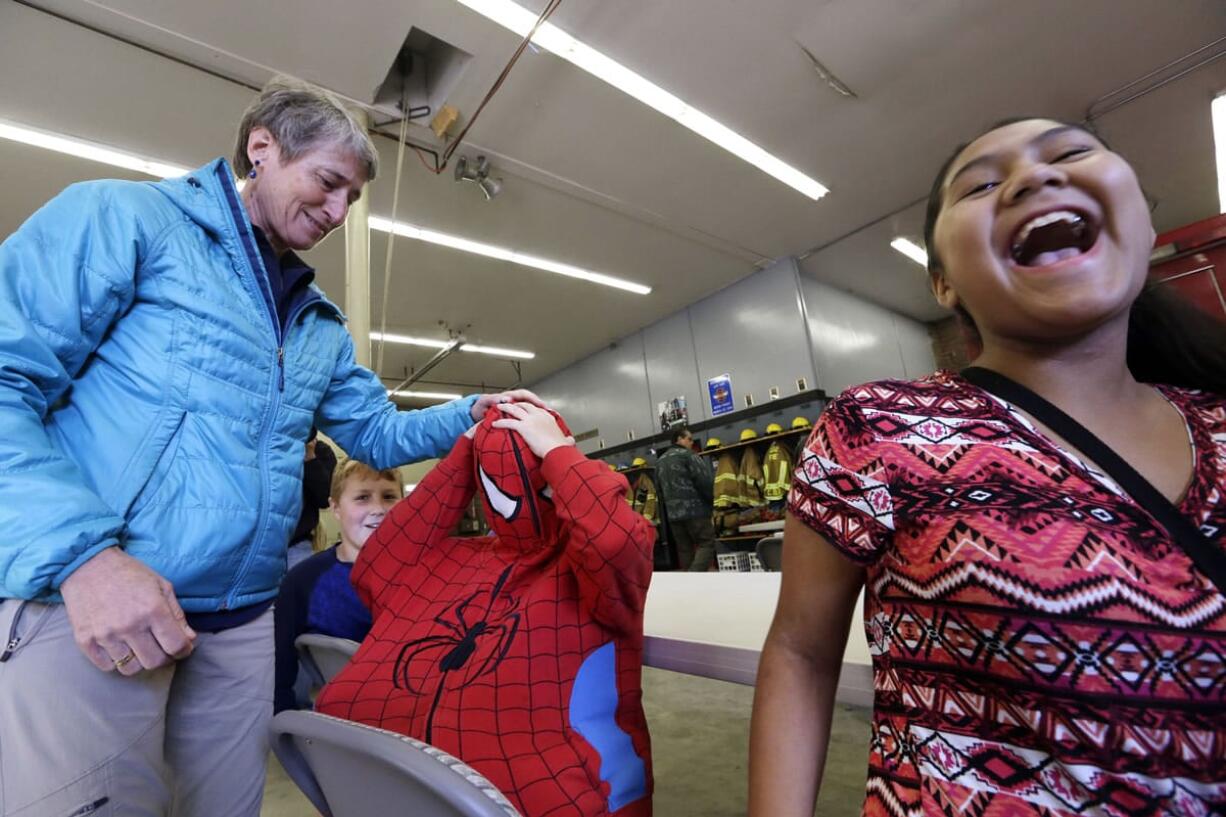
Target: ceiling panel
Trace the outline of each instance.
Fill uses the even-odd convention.
[[[756,263],[791,254],[802,256],[803,272],[922,320],[938,317],[921,270],[887,246],[894,234],[920,236],[920,199],[949,148],[996,118],[1030,111],[1078,119],[1097,97],[1226,33],[1226,5],[1216,0],[987,1],[814,0],[684,0],[635,4],[565,0],[553,21],[832,187],[831,195],[815,203],[548,53],[528,51],[473,130],[466,154],[487,149],[506,184],[504,194],[486,203],[475,188],[428,172],[407,153],[399,215],[405,221],[650,284],[656,290],[645,298],[413,241],[398,241],[388,313],[388,329],[413,334],[440,332],[439,323],[465,330],[474,341],[532,349],[539,357],[523,366],[525,379],[537,379],[752,273]],[[368,0],[357,6],[314,1],[261,3],[124,0],[36,0],[0,5],[0,115],[192,166],[229,150],[235,124],[252,90],[184,63],[256,85],[278,70],[311,79],[355,99],[368,101],[409,28],[416,25],[474,55],[451,100],[469,116],[518,38],[451,0]],[[1159,230],[1211,215],[1218,209],[1207,101],[1226,86],[1225,59],[1102,118],[1102,131],[1133,162],[1160,203],[1154,217]],[[57,190],[75,179],[121,175],[109,169],[0,142],[0,237]],[[501,383],[515,373],[505,362],[459,355],[430,374],[442,381]],[[343,306],[343,237],[337,235],[309,255],[324,288]],[[379,138],[384,171],[370,191],[373,213],[388,215],[391,205],[395,142]],[[803,44],[854,90],[859,99],[842,98],[817,77],[799,45]],[[372,239],[372,314],[380,316],[385,236]],[[51,16],[34,5],[175,56],[180,63]],[[407,352],[392,361],[401,370],[421,363]]]
[[[890,241],[901,235],[921,244],[925,205],[918,204],[865,228],[802,259],[800,265],[802,273],[922,321],[937,320],[948,315],[935,301],[929,290],[926,269],[891,248]]]
[[[473,140],[532,168],[682,225],[691,225],[766,257],[795,253],[830,240],[914,199],[950,142],[998,117],[1028,111],[1077,118],[1094,98],[1226,32],[1226,5],[1214,0],[1184,0],[1176,6],[1140,0],[994,2],[866,0],[780,0],[767,5],[696,0],[638,4],[630,14],[622,4],[567,0],[555,16],[559,25],[718,118],[830,186],[834,194],[820,203],[809,200],[549,53],[527,53],[471,134]],[[368,99],[409,26],[419,26],[476,56],[453,97],[463,112],[471,112],[517,42],[516,36],[451,0],[366,3],[360,13],[317,1],[289,16],[278,3],[149,4],[143,0],[41,0],[69,14],[112,8],[111,27],[185,49],[204,43],[251,60],[250,73],[270,68],[309,77],[360,99]],[[859,93],[857,101],[841,98],[819,80],[797,45],[804,44]]]

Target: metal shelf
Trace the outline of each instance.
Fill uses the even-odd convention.
[[[740,530],[750,533],[765,533],[782,532],[784,528],[784,520],[780,519],[742,525]]]
[[[745,423],[761,415],[817,400],[828,401],[828,396],[822,389],[811,389],[804,392],[757,404],[750,407],[704,420],[690,422],[687,427],[696,435],[704,431],[728,424]],[[670,441],[670,432],[659,433],[593,451],[588,456],[600,459]]]
[[[787,437],[793,437],[802,433],[807,434],[812,431],[812,426],[804,428],[787,430],[777,433],[754,438],[746,441],[731,444],[698,452],[702,456],[719,454],[723,452],[748,446],[773,441]]]

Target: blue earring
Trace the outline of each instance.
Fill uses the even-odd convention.
[[[255,179],[257,175],[256,167],[258,167],[260,163],[260,160],[255,160],[254,164],[255,166],[249,171],[248,176],[249,179]]]

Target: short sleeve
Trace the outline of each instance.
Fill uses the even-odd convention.
[[[889,546],[894,529],[894,501],[887,479],[887,443],[878,439],[867,425],[856,401],[845,394],[833,401],[820,416],[799,458],[788,497],[789,512],[829,541],[852,561],[864,566],[875,564]]]

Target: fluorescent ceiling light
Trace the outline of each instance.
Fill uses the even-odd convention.
[[[1215,145],[1219,201],[1220,212],[1226,213],[1226,94],[1216,97],[1211,106]]]
[[[522,253],[509,249],[479,242],[419,227],[403,222],[395,222],[381,217],[371,216],[369,222],[371,228],[411,239],[418,240],[470,253],[513,263],[643,295],[650,294],[651,287],[569,265]]]
[[[405,344],[440,349],[447,348],[450,344],[449,342],[425,338],[420,338],[387,333],[389,334],[382,334],[372,330],[370,337],[372,341],[376,341],[383,340],[388,343]]]
[[[370,337],[372,341],[382,340],[389,343],[412,345],[438,349],[444,349],[452,344],[448,341],[400,335],[390,333],[384,334],[372,330]],[[494,356],[530,360],[536,358],[533,352],[465,343],[459,347],[462,352],[480,353]]]
[[[447,401],[460,399],[463,396],[459,394],[449,393],[407,390],[398,390],[390,393],[394,396],[399,397]]]
[[[926,251],[914,242],[906,238],[898,237],[891,241],[891,247],[927,269],[928,263],[928,257]]]
[[[546,21],[540,27],[533,38],[533,42],[638,100],[812,199],[819,199],[829,191],[826,187],[657,85],[607,56],[595,50]],[[465,6],[522,36],[527,36],[539,16],[510,0],[458,0]]]
[[[369,222],[371,228],[475,254],[498,259],[644,295],[652,291],[650,287],[577,267],[458,237],[371,215]],[[190,172],[188,168],[133,154],[95,143],[22,126],[0,120],[0,138],[147,174],[159,178],[177,177]],[[503,355],[519,357],[529,353]],[[482,351],[475,347],[463,351]],[[244,180],[238,180],[240,190]]]
[[[470,344],[465,344],[460,347],[460,351],[465,352],[480,353],[495,356],[529,360],[535,358],[535,354],[531,352],[495,347]]]
[[[181,176],[189,172],[190,168],[183,167],[146,158],[84,140],[59,135],[6,122],[0,120],[0,138],[9,140],[161,178]]]

